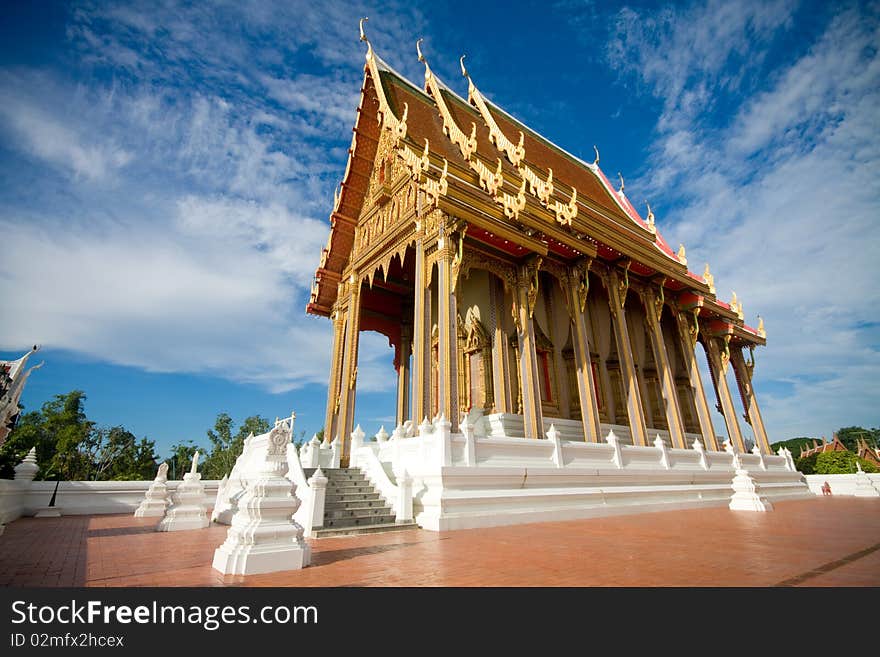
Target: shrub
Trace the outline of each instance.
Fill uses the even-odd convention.
[[[827,452],[816,455],[815,460],[815,474],[850,474],[856,472],[856,460],[860,463],[863,471],[867,473],[875,473],[879,470],[871,463],[863,459],[859,459],[856,454],[850,452],[836,451],[834,452]],[[806,475],[808,473],[802,470]],[[801,459],[805,461],[809,459]]]

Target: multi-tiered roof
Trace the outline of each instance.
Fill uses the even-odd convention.
[[[435,76],[417,43],[419,60],[425,64],[425,86],[421,89],[388,66],[374,52],[362,29],[361,36],[367,43],[365,73],[348,162],[330,217],[331,232],[317,269],[307,313],[328,317],[337,296],[337,285],[351,257],[356,223],[368,196],[369,182],[382,129],[390,131],[398,155],[403,159],[427,196],[444,210],[468,222],[468,237],[514,257],[552,254],[569,262],[586,255],[608,263],[625,262],[629,273],[660,281],[665,293],[677,296],[681,304],[695,308],[704,320],[721,322],[737,343],[765,344],[763,321],[756,330],[746,325],[741,304],[734,297],[729,304],[717,298],[708,264],[702,276],[689,270],[683,245],[675,252],[656,228],[650,206],[644,219],[625,195],[623,178],[616,190],[599,166],[598,149],[594,162],[586,162],[560,148],[486,99],[471,79],[461,58],[461,72],[468,81],[467,100],[458,95]]]

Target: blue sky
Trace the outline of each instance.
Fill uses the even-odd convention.
[[[880,319],[878,210],[880,206],[880,5],[876,3],[745,2],[629,3],[558,2],[486,3],[361,3],[253,2],[183,3],[18,3],[6,7],[0,29],[0,314],[0,357],[16,357],[36,342],[47,365],[32,376],[22,398],[27,410],[76,387],[87,391],[87,414],[103,425],[121,425],[157,441],[161,451],[180,439],[201,442],[219,410],[239,420],[254,412],[271,418],[297,410],[299,431],[311,433],[322,427],[330,346],[329,321],[304,315],[311,277],[326,239],[334,188],[343,174],[362,76],[364,45],[358,41],[357,18],[369,15],[367,30],[378,54],[413,81],[423,79],[414,44],[420,36],[434,72],[464,96],[457,58],[467,52],[469,73],[485,95],[560,145],[591,162],[596,143],[606,174],[624,173],[627,194],[639,208],[648,198],[667,241],[686,244],[691,270],[710,262],[721,299],[736,291],[751,325],[764,316],[769,346],[758,351],[755,383],[771,439],[827,434],[843,424],[879,425]],[[371,434],[394,413],[392,354],[382,336],[364,333],[357,418]]]

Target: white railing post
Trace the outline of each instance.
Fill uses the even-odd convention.
[[[693,445],[693,449],[699,453],[700,457],[700,461],[701,467],[705,470],[709,470],[709,466],[707,458],[703,444],[698,440],[700,439],[695,439]]]
[[[421,464],[424,469],[427,465],[427,443],[432,430],[432,426],[426,416],[419,426],[419,438],[420,442],[419,449],[419,455]]]
[[[654,445],[660,452],[660,460],[661,464],[665,469],[669,470],[670,468],[669,455],[667,446],[664,440],[657,433],[654,441]]]
[[[752,453],[757,456],[758,456],[759,460],[759,464],[762,470],[766,470],[767,468],[760,448],[757,443],[753,446]]]
[[[606,442],[612,446],[614,450],[612,461],[616,466],[618,468],[623,468],[621,447],[619,442],[619,438],[614,434],[613,430],[610,430],[608,435],[606,438]]]
[[[339,438],[337,435],[333,440],[330,445],[331,449],[331,459],[330,466],[328,466],[332,469],[338,469],[340,466],[340,462],[341,458],[340,451]]]
[[[384,443],[388,441],[389,435],[385,429],[384,425],[382,425],[376,435],[376,439],[379,444]]]
[[[399,477],[397,483],[398,495],[396,513],[396,522],[409,522],[413,520],[412,487],[413,481],[408,472],[404,469],[401,477]]]
[[[436,423],[436,429],[438,436],[438,458],[440,466],[452,466],[451,434],[451,423],[446,418],[444,414],[441,414]]]
[[[363,445],[363,440],[365,435],[359,423],[351,434],[351,440],[349,460],[349,467],[353,468],[357,467],[358,452]]]
[[[558,431],[552,423],[549,429],[546,433],[547,438],[553,446],[553,452],[552,459],[557,468],[562,468],[564,466],[561,442]]]
[[[474,423],[470,419],[470,415],[468,414],[463,416],[460,422],[460,427],[465,439],[465,466],[476,466],[476,441],[474,433],[475,427]]]
[[[322,527],[324,523],[324,516],[326,492],[328,479],[319,467],[308,481],[310,493],[309,498],[309,511],[308,516],[309,522],[308,533],[311,534],[311,529]]]
[[[36,456],[35,447],[32,447],[24,458],[22,462],[14,468],[15,474],[14,479],[29,487],[39,469],[36,460]]]

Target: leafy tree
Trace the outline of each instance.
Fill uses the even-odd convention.
[[[198,450],[200,455],[205,453],[204,449],[196,445],[191,439],[185,442],[179,442],[171,446],[171,456],[168,461],[169,463],[169,478],[173,480],[182,480],[184,474],[190,471],[194,453]]]
[[[814,438],[804,437],[797,437],[787,440],[775,442],[770,445],[774,453],[778,452],[779,449],[783,447],[789,450],[795,459],[798,458],[802,448],[809,449],[813,443]]]
[[[856,464],[856,460],[860,463],[863,471],[868,472],[878,472],[877,468],[871,463],[863,459],[859,459],[855,453],[851,452],[836,451],[834,452],[827,452],[816,455],[815,468],[815,474],[850,474],[857,471]]]
[[[35,447],[39,469],[36,479],[48,479],[58,477],[69,480],[121,479],[137,479],[152,478],[156,466],[153,442],[143,437],[140,441],[123,427],[99,428],[87,418],[84,408],[86,397],[84,391],[74,390],[66,394],[57,395],[42,405],[41,410],[22,414],[16,426],[0,449],[0,477],[14,477],[14,468],[24,457],[31,448]]]
[[[796,469],[805,475],[810,474],[816,474],[816,465],[818,454],[814,454],[812,455],[797,459],[795,462]]]
[[[259,435],[268,432],[271,427],[269,420],[258,415],[250,416],[243,421],[234,435],[234,422],[227,413],[219,413],[214,424],[214,428],[207,431],[207,435],[212,445],[212,449],[206,460],[202,469],[203,477],[207,479],[220,479],[231,471],[237,458],[243,451],[244,441],[250,434]]]
[[[838,438],[850,451],[857,452],[858,448],[857,441],[860,439],[864,440],[870,445],[876,448],[880,442],[880,429],[866,429],[859,426],[852,426],[838,429],[837,434]]]

